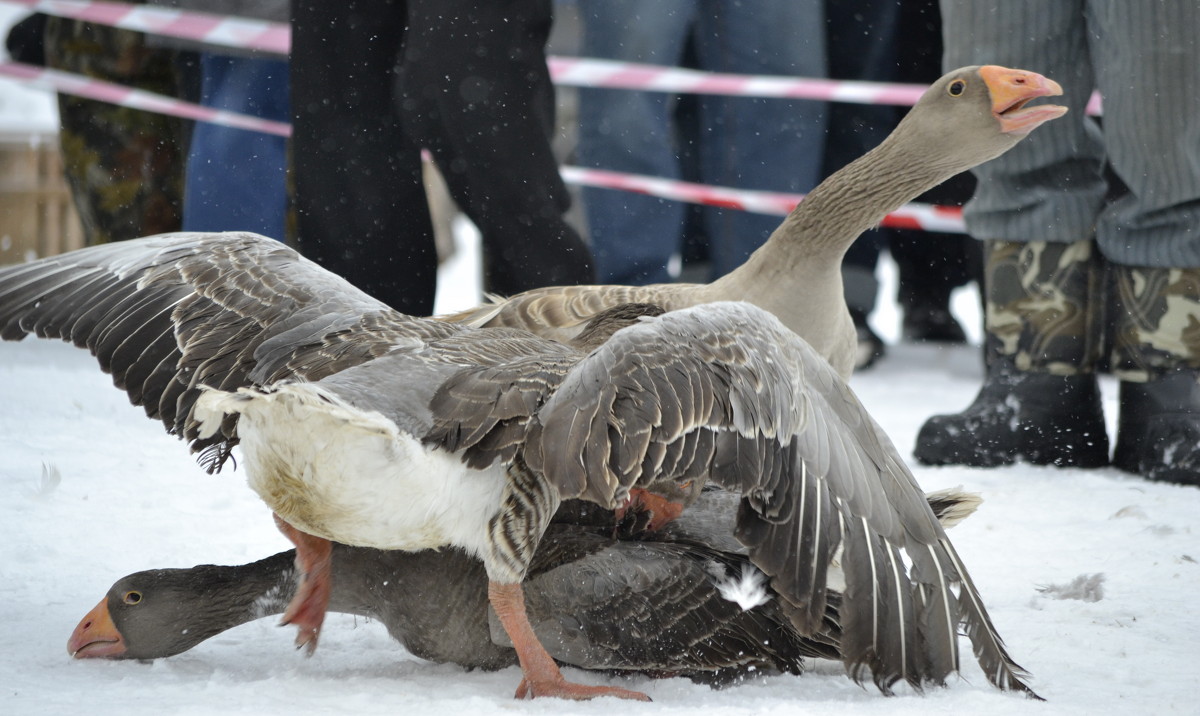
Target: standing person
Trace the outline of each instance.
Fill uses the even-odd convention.
[[[1022,459],[1033,463],[1091,467],[1109,464],[1108,442],[1095,373],[1102,341],[1102,315],[1109,293],[1115,310],[1113,370],[1121,380],[1114,466],[1152,479],[1200,485],[1200,119],[1200,4],[1173,0],[998,0],[988,1],[942,0],[947,66],[991,62],[1035,68],[1063,84],[1070,113],[1002,156],[974,170],[980,183],[965,213],[970,233],[985,240],[987,375],[976,401],[962,413],[931,417],[918,434],[915,456],[924,463],[994,466]],[[1105,159],[1130,191],[1122,198],[1106,202]],[[1085,106],[1094,87],[1104,98],[1103,127],[1085,115]]]
[[[81,221],[85,243],[92,245],[181,229],[184,157],[191,123],[175,117],[60,93],[58,102],[63,170]],[[44,57],[48,67],[174,97],[184,94],[184,83],[178,69],[176,50],[149,46],[143,33],[58,17],[50,17],[45,20]]]
[[[678,67],[690,38],[698,69],[723,72],[818,77],[826,77],[823,0],[764,0],[750,4],[694,0],[579,0],[582,28],[581,54],[591,57]],[[699,97],[699,180],[707,184],[784,192],[807,192],[819,181],[825,126],[825,104],[817,102],[707,95]],[[582,166],[678,179],[682,174],[672,115],[676,97],[666,93],[605,89],[580,89],[578,160]],[[682,250],[686,210],[681,203],[609,189],[584,189],[584,206],[600,282],[644,284],[672,281],[668,266]],[[713,279],[740,265],[777,228],[779,218],[732,210],[705,208],[708,253]]]
[[[456,202],[481,230],[484,250],[484,288],[491,293],[510,294],[545,285],[588,283],[594,280],[588,247],[562,217],[570,202],[550,146],[555,101],[544,53],[552,16],[552,0],[495,0],[483,3],[460,0],[355,0],[333,3],[322,0],[296,0],[293,6],[292,92],[294,177],[298,248],[311,258],[399,310],[420,316],[432,313],[438,260],[421,175],[421,148],[431,151]]]
[[[186,160],[182,218],[183,231],[251,231],[279,239],[284,239],[288,206],[287,187],[287,138],[208,122],[196,122],[191,133]],[[194,66],[196,102],[204,106],[284,122],[290,120],[287,60],[269,54],[165,36],[152,36],[148,41],[152,46],[175,49]],[[181,10],[283,23],[288,22],[290,0],[148,0],[148,4]]]
[[[900,7],[896,0],[825,0],[827,54],[829,75],[832,79],[881,82],[893,82],[897,66],[898,27]],[[842,276],[846,302],[856,329],[857,339],[856,369],[868,368],[886,353],[885,343],[869,326],[868,317],[876,305],[879,285],[875,273],[880,251],[888,245],[891,229],[876,227],[865,232],[854,241],[843,259]],[[875,147],[896,127],[901,115],[889,104],[832,103],[829,110],[829,121],[821,178],[827,177]]]

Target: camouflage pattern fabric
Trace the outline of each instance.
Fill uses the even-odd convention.
[[[67,95],[59,95],[60,138],[65,174],[89,245],[177,230],[181,227],[183,178],[187,125],[183,120]],[[47,66],[170,96],[179,96],[179,81],[172,50],[147,47],[144,34],[53,17],[48,20],[45,35]]]
[[[1074,375],[1093,372],[1102,348],[1103,264],[1092,240],[1069,243],[1039,241],[1021,242],[989,239],[985,244],[986,352],[989,364],[999,357],[1011,357],[1018,370],[1063,375]]]
[[[1113,372],[1123,380],[1144,382],[1178,369],[1200,370],[1200,268],[1185,269],[1123,266],[1112,264],[1112,284],[1116,299],[1114,327]]]

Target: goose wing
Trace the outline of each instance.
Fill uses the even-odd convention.
[[[538,335],[565,342],[575,337],[589,321],[605,311],[624,304],[651,304],[661,306],[668,310],[684,307],[696,302],[688,297],[698,287],[691,284],[657,284],[644,286],[601,285],[583,286],[551,287],[530,290],[509,298],[490,296],[490,303],[438,318],[442,320],[475,327],[496,326],[522,329]]]
[[[527,463],[556,484],[564,497],[580,497],[606,505],[616,504],[632,486],[650,487],[661,480],[709,479],[742,495],[735,532],[756,565],[768,574],[800,634],[812,635],[821,628],[826,611],[826,570],[839,549],[846,582],[841,608],[843,658],[852,677],[860,681],[867,671],[885,693],[901,678],[915,686],[941,682],[958,667],[957,629],[963,626],[988,677],[997,687],[1032,692],[1023,682],[1024,671],[1009,657],[962,563],[914,479],[890,441],[824,359],[770,314],[747,304],[712,304],[666,314],[624,329],[573,368],[539,409],[524,447]]]
[[[193,450],[216,449],[203,460],[211,470],[220,467],[234,441],[233,418],[212,438],[201,439],[191,411],[201,384],[225,390],[289,378],[313,381],[384,354],[396,346],[452,334],[459,329],[449,325],[409,318],[387,307],[279,242],[250,232],[168,234],[97,246],[23,264],[0,268],[0,338],[17,341],[28,334],[63,339],[90,350],[121,389],[152,418],[161,419],[168,431],[190,441]]]

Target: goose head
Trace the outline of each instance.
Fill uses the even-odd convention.
[[[153,569],[130,574],[115,582],[106,595],[76,626],[68,641],[68,651],[74,658],[151,659],[176,655],[225,630],[258,617],[279,612],[295,587],[289,552],[259,562],[237,567],[202,565],[186,569]]]
[[[948,157],[959,172],[1005,153],[1039,126],[1066,113],[1067,107],[1051,104],[1031,104],[1035,99],[1063,95],[1063,89],[1058,83],[1035,72],[992,65],[961,68],[948,73],[932,84],[894,132],[890,140],[902,140],[909,152]]]

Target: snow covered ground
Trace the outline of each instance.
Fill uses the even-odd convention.
[[[455,714],[527,713],[562,714],[721,714],[999,714],[1198,713],[1200,620],[1193,601],[1200,588],[1200,543],[1193,525],[1200,514],[1200,489],[1148,483],[1112,470],[1059,470],[1021,465],[997,470],[914,468],[927,490],[960,485],[986,497],[981,510],[951,533],[1013,654],[1034,676],[1033,686],[1049,700],[1044,705],[992,690],[967,653],[963,678],[923,696],[907,692],[888,700],[847,680],[838,664],[820,663],[803,677],[770,676],[717,692],[681,679],[622,679],[653,696],[653,704],[514,702],[517,669],[485,674],[424,662],[405,653],[377,623],[333,614],[313,659],[292,650],[293,629],[278,629],[273,617],[237,628],[176,657],[151,663],[72,660],[65,649],[70,630],[120,576],[145,568],[247,562],[289,547],[238,472],[207,476],[190,460],[186,450],[117,391],[86,352],[58,342],[30,340],[0,344],[0,623],[7,647],[0,652],[0,714],[274,713]],[[922,420],[935,412],[958,410],[972,398],[980,377],[977,348],[946,349],[893,345],[887,360],[852,379],[856,390],[906,455]],[[466,250],[446,270],[441,309],[471,302],[477,260]],[[884,304],[876,318],[882,333],[894,340],[895,309]],[[609,677],[570,670],[569,677],[593,684]],[[955,306],[971,319],[973,299],[965,293]],[[1107,409],[1114,412],[1113,386],[1106,383]],[[1069,589],[1077,579],[1101,588]]]

